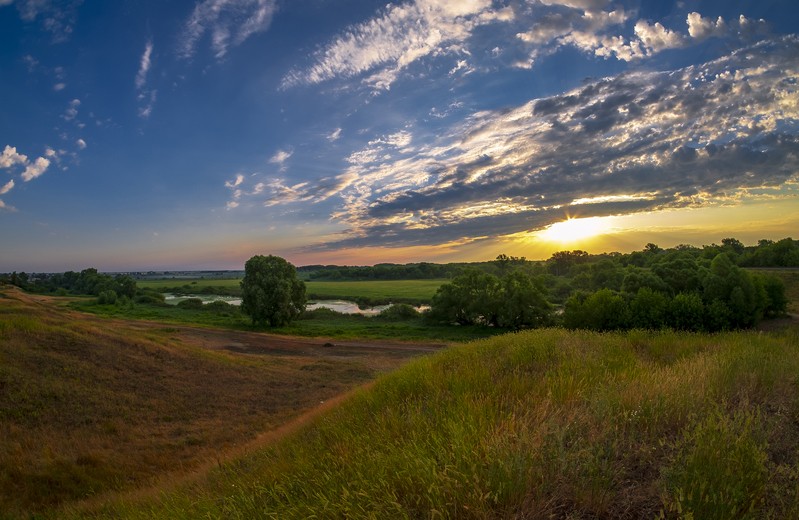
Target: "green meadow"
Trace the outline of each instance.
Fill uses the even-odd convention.
[[[548,329],[518,333],[460,345],[404,366],[282,440],[215,468],[206,477],[176,490],[135,498],[113,500],[95,509],[70,512],[74,517],[119,518],[298,518],[797,518],[799,511],[799,335],[795,329],[776,334],[742,332],[713,335],[634,331],[623,334],[602,334]]]
[[[378,280],[374,281],[305,281],[309,299],[334,299],[359,300],[374,304],[393,302],[415,303],[420,304],[429,302],[436,291],[446,280]],[[240,288],[240,279],[165,279],[137,281],[137,285],[143,289],[153,289],[163,292],[181,292],[190,293],[195,292],[212,293],[216,291],[227,293],[238,292]]]

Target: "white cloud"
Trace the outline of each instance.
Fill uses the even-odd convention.
[[[7,5],[10,5],[15,0],[0,0],[0,7]]]
[[[60,83],[56,83],[53,87],[53,90],[57,92],[63,90],[66,86],[66,84],[62,82],[58,82]]]
[[[269,160],[270,163],[282,165],[293,155],[293,150],[278,150]]]
[[[685,45],[685,38],[680,33],[666,29],[663,25],[658,22],[652,25],[642,19],[635,24],[634,31],[645,47],[653,53],[659,52],[665,49],[678,48]]]
[[[14,187],[15,183],[13,179],[12,179],[0,188],[0,195],[3,195],[9,192]]]
[[[181,39],[180,55],[185,58],[189,58],[194,55],[201,39],[209,32],[211,37],[211,46],[217,59],[224,57],[231,45],[238,46],[254,34],[267,30],[277,9],[277,0],[204,0],[196,5],[185,25]]]
[[[155,103],[157,98],[157,90],[150,90],[150,91],[140,94],[139,101],[145,103],[139,107],[138,112],[139,116],[145,119],[149,118],[152,112]]]
[[[333,142],[337,141],[340,137],[341,136],[342,128],[339,127],[326,136],[327,140]]]
[[[715,21],[709,18],[703,18],[699,12],[690,12],[687,17],[688,32],[691,37],[698,40],[703,40],[712,36],[722,36],[726,34],[727,30],[727,26],[721,16]]]
[[[404,246],[470,240],[483,236],[500,236],[541,228],[561,218],[570,205],[582,216],[596,216],[744,201],[748,191],[782,187],[795,180],[799,165],[799,130],[792,122],[799,119],[799,95],[791,81],[799,72],[795,57],[799,51],[799,37],[786,37],[780,40],[766,41],[704,64],[665,72],[632,72],[591,82],[559,95],[530,101],[519,106],[480,112],[429,139],[414,135],[405,152],[386,157],[387,139],[380,136],[350,156],[347,182],[334,187],[341,203],[330,219],[347,226],[346,239],[324,247]],[[283,199],[273,192],[272,205],[306,199]]]
[[[40,176],[46,171],[50,164],[50,160],[43,157],[39,157],[32,163],[27,165],[26,169],[22,174],[22,178],[25,183]]]
[[[69,121],[75,118],[78,114],[78,108],[82,102],[78,99],[73,99],[69,104],[67,109],[62,117],[66,120]]]
[[[139,90],[143,89],[146,83],[147,75],[151,65],[151,57],[153,49],[153,45],[152,40],[148,40],[145,45],[145,49],[140,59],[139,68],[135,78],[135,84],[137,89]]]
[[[8,145],[6,145],[3,151],[0,155],[0,168],[10,168],[18,164],[26,164],[28,160],[27,156],[17,152],[16,147],[12,147]]]
[[[448,0],[417,0],[411,3],[396,5],[389,4],[381,14],[370,20],[353,26],[336,38],[314,56],[314,64],[304,70],[294,70],[282,79],[282,87],[286,88],[302,84],[314,84],[340,77],[347,78],[371,72],[363,81],[377,90],[388,89],[402,71],[414,62],[426,57],[461,51],[461,44],[470,37],[475,27],[497,21],[506,21],[510,18],[507,10],[493,10],[491,0],[464,0],[456,2]]]
[[[40,18],[44,29],[51,33],[55,43],[60,43],[66,41],[72,33],[77,20],[77,11],[84,0],[17,0],[17,7],[20,17],[28,23]],[[6,0],[6,5],[11,3]]]
[[[237,174],[233,181],[227,181],[225,184],[226,187],[233,189],[241,185],[244,180],[244,176],[241,174]]]
[[[79,138],[76,142],[76,144],[81,151],[87,147],[87,143],[81,138]]]

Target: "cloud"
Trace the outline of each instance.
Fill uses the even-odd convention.
[[[27,164],[28,159],[26,155],[18,154],[16,147],[6,145],[0,157],[0,168],[10,168],[18,164]]]
[[[184,58],[191,58],[195,53],[200,42],[208,32],[211,37],[211,46],[216,58],[223,58],[231,46],[238,46],[254,34],[267,30],[277,9],[277,0],[204,0],[196,5],[185,25],[181,39],[180,55]]]
[[[419,60],[444,54],[458,54],[476,27],[508,18],[510,10],[493,10],[491,0],[466,0],[455,2],[448,0],[417,0],[411,3],[395,5],[390,4],[377,16],[365,22],[350,27],[314,55],[313,63],[309,68],[293,70],[282,79],[282,87],[287,88],[304,84],[316,84],[336,78],[347,78],[369,74],[362,81],[376,90],[386,90],[396,80],[400,72]]]
[[[135,85],[138,90],[143,89],[146,83],[147,75],[151,65],[151,57],[153,49],[153,44],[152,40],[147,40],[144,51],[140,59],[138,71],[135,78]]]
[[[74,99],[70,101],[67,108],[62,116],[65,120],[69,121],[74,119],[78,114],[78,108],[81,104],[81,101],[78,99]]]
[[[377,245],[393,247],[447,242],[460,243],[540,229],[569,215],[586,217],[718,204],[738,204],[757,191],[799,182],[799,96],[794,80],[799,74],[799,36],[760,42],[704,64],[663,72],[635,72],[591,82],[559,95],[532,100],[515,107],[477,112],[433,136],[417,135],[409,128],[370,140],[347,158],[347,166],[341,174],[299,184],[276,180],[265,190],[267,205],[337,201],[331,219],[347,228],[341,239],[320,247],[334,248]]]
[[[13,179],[12,179],[0,188],[0,195],[4,195],[10,191],[15,185],[15,183]]]
[[[244,180],[244,176],[241,174],[237,174],[233,181],[226,181],[225,186],[232,189],[237,187],[242,184]]]
[[[138,111],[139,117],[146,119],[150,117],[157,98],[157,89],[147,89],[147,77],[152,64],[152,55],[154,47],[152,40],[148,39],[145,44],[145,48],[139,61],[139,67],[134,81],[137,92],[137,100],[139,104]]]
[[[688,32],[691,37],[698,40],[703,40],[712,36],[722,36],[726,34],[727,30],[727,26],[721,16],[715,21],[708,18],[704,18],[697,12],[692,12],[687,15]]]
[[[293,154],[293,150],[278,150],[269,160],[270,163],[277,164],[282,166]]]
[[[76,144],[79,149],[79,150],[83,150],[87,147],[87,143],[81,138],[79,138],[76,142]],[[48,152],[50,151],[49,149]]]
[[[16,5],[21,18],[28,23],[40,19],[43,28],[51,34],[54,43],[62,43],[70,38],[77,20],[77,11],[84,0],[17,0]],[[7,1],[5,5],[12,3]]]
[[[339,127],[334,130],[329,134],[326,137],[328,141],[333,142],[337,141],[340,137],[341,136],[342,128]]]
[[[666,29],[662,24],[658,23],[651,25],[647,22],[643,20],[639,20],[635,25],[634,30],[635,34],[641,41],[643,45],[653,53],[659,52],[665,49],[679,48],[686,44],[685,38],[677,32]]]
[[[46,171],[50,164],[50,160],[43,157],[38,157],[34,162],[27,165],[21,177],[25,183],[40,176]]]

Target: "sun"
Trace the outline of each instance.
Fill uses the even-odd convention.
[[[537,233],[538,237],[551,242],[570,243],[595,237],[609,230],[609,225],[606,218],[598,217],[592,217],[588,218],[570,218],[564,221],[553,224],[541,231]]]

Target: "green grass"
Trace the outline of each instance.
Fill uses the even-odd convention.
[[[428,303],[437,290],[447,280],[391,280],[389,281],[306,281],[306,291],[310,298],[317,299],[344,299],[353,301],[359,299],[377,304],[387,302],[399,302],[423,304]],[[198,292],[212,293],[216,290],[227,293],[238,291],[240,287],[240,279],[199,279],[195,280],[177,279],[167,279],[163,280],[150,280],[136,282],[140,288],[149,288],[164,292],[178,289],[182,292]]]
[[[337,358],[335,349],[317,351],[269,348],[269,341],[256,334],[250,341],[263,346],[255,356],[232,353],[225,345],[248,341],[240,335],[221,336],[219,347],[210,349],[206,343],[215,331],[184,332],[175,327],[106,320],[79,314],[55,303],[61,300],[32,296],[8,287],[0,289],[0,518],[38,518],[37,514],[58,518],[55,508],[107,492],[134,490],[162,479],[178,479],[213,460],[224,459],[233,447],[245,445],[262,432],[283,425],[293,417],[404,363],[414,352],[350,352]]]
[[[467,344],[410,363],[283,441],[213,470],[204,481],[140,501],[121,500],[92,511],[97,517],[118,518],[549,518],[655,518],[659,516],[694,518],[795,518],[799,516],[799,335],[795,329],[779,335],[740,333],[709,335],[635,331],[620,335],[544,330],[512,334]]]
[[[236,310],[223,314],[199,310],[185,309],[170,305],[131,304],[123,305],[96,305],[96,298],[79,300],[71,303],[70,307],[77,310],[111,318],[161,321],[167,323],[193,325],[247,331],[257,331],[308,337],[324,337],[340,339],[390,339],[412,341],[434,341],[439,342],[464,341],[496,335],[505,331],[479,326],[435,326],[425,323],[422,318],[407,320],[386,320],[381,318],[333,313],[313,312],[308,317],[296,320],[287,326],[275,328],[258,328],[253,326],[250,319]]]
[[[138,280],[136,285],[140,288],[149,288],[161,291],[166,288],[181,287],[212,287],[239,288],[241,279],[236,278],[230,279],[212,279],[170,279],[148,280]]]

